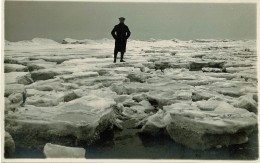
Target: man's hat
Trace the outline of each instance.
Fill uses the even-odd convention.
[[[125,18],[124,17],[120,17],[119,20],[125,20]]]

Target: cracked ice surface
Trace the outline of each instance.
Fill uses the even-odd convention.
[[[92,144],[101,138],[100,133],[117,128],[124,130],[123,124],[126,119],[134,120],[141,133],[152,135],[166,134],[170,136],[174,141],[195,149],[205,149],[214,147],[245,143],[257,124],[257,109],[258,101],[256,60],[257,62],[256,45],[255,40],[193,40],[189,41],[173,40],[150,40],[146,41],[134,40],[129,40],[125,57],[126,63],[112,63],[114,41],[109,39],[95,40],[84,40],[64,39],[63,44],[47,39],[36,38],[31,41],[5,42],[5,129],[14,137],[14,141],[19,145],[31,146],[41,148],[47,143],[53,143],[62,145],[77,146],[81,144]],[[20,107],[22,92],[27,89],[27,98],[24,106]]]

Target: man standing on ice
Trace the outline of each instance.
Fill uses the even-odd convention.
[[[127,39],[130,37],[131,33],[128,27],[124,23],[125,19],[124,17],[120,17],[119,19],[120,23],[114,27],[111,33],[112,35],[115,40],[114,57],[114,63],[116,63],[117,55],[118,52],[121,52],[121,57],[120,62],[126,62],[123,59],[125,51],[126,51],[126,47]]]

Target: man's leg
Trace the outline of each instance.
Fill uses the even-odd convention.
[[[114,51],[114,63],[116,63],[117,55],[118,52],[116,51]]]
[[[121,52],[121,57],[120,62],[126,62],[123,60],[124,54],[124,52]]]

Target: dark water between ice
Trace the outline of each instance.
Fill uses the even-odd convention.
[[[130,159],[195,159],[206,159],[229,160],[239,159],[246,160],[253,160],[258,158],[258,131],[255,131],[251,134],[247,143],[239,145],[234,145],[217,149],[211,149],[203,151],[197,150],[193,150],[182,145],[178,144],[173,141],[168,137],[164,136],[154,138],[150,137],[139,137],[137,133],[140,130],[136,129],[132,129],[131,121],[124,124],[124,131],[114,131],[114,141],[105,141],[101,143],[92,146],[86,147],[86,158],[97,159],[121,158]],[[44,158],[43,152],[22,148],[17,147],[14,155],[12,156],[15,158]]]

